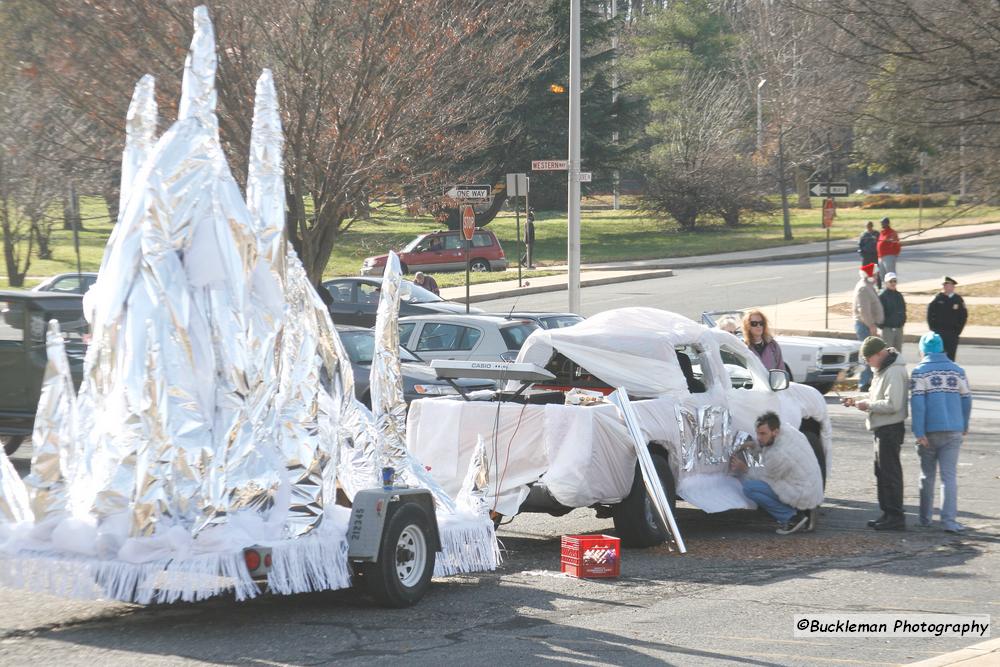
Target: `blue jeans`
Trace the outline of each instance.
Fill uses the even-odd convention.
[[[766,511],[780,523],[788,523],[796,513],[796,509],[782,502],[777,496],[769,484],[761,480],[743,479],[742,484],[743,491],[746,496]]]
[[[870,385],[873,377],[873,370],[866,364],[864,359],[859,360],[864,364],[863,369],[859,378],[859,387]],[[864,341],[867,337],[871,335],[868,327],[861,322],[855,321],[855,327],[856,335],[859,341]]]
[[[940,467],[943,500],[940,513],[941,521],[946,529],[960,528],[957,519],[957,465],[962,439],[962,432],[936,432],[926,433],[929,447],[917,446],[921,466],[920,489],[920,523],[927,526],[932,522],[934,506],[935,478],[936,468]]]

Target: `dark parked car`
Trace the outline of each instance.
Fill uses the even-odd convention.
[[[381,288],[381,277],[344,277],[325,281],[321,284],[328,292],[331,297],[328,304],[333,321],[338,324],[346,324],[367,327],[374,327]],[[445,300],[429,291],[408,281],[402,281],[403,293],[400,305],[400,316],[423,315],[449,313],[465,313],[465,305]],[[483,311],[471,307],[470,312],[478,313]]]
[[[32,288],[32,291],[40,291],[63,292],[79,294],[83,294],[87,292],[92,285],[96,282],[98,273],[94,272],[83,272],[81,273],[65,273],[50,277],[38,285]]]
[[[371,406],[370,391],[370,369],[374,348],[374,331],[360,327],[338,326],[337,329],[352,364],[355,378],[355,395],[367,406]],[[458,393],[447,381],[438,379],[435,372],[418,356],[401,346],[400,352],[404,397],[407,404],[418,398]],[[492,390],[496,388],[495,383],[489,381],[469,379],[459,379],[454,382],[465,391]]]
[[[82,296],[73,293],[0,291],[0,438],[7,453],[13,453],[25,438],[31,435],[47,359],[45,339],[48,320],[58,319],[66,341],[66,350],[75,384],[79,387],[89,330],[83,315]]]
[[[508,319],[529,320],[534,322],[544,329],[555,329],[569,327],[583,321],[585,318],[579,315],[572,313],[528,312],[520,311],[515,311],[508,313],[496,313],[494,314]]]

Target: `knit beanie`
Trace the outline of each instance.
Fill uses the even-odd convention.
[[[939,334],[934,332],[929,332],[924,334],[919,341],[919,349],[922,355],[933,353],[940,353],[944,351],[943,341]]]
[[[862,358],[866,359],[880,352],[887,347],[885,341],[876,336],[868,336],[863,342],[861,346],[860,353]]]

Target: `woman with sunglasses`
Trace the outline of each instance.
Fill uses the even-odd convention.
[[[775,369],[785,370],[783,359],[780,347],[771,334],[766,317],[758,310],[751,310],[744,316],[743,321],[744,340],[749,348],[758,355],[767,370]]]

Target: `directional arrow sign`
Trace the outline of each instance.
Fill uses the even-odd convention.
[[[568,160],[532,160],[532,171],[551,170],[568,170]]]
[[[462,202],[476,202],[489,201],[492,188],[488,185],[454,185],[443,194],[450,198]]]
[[[829,183],[817,182],[809,184],[809,192],[814,196],[826,196],[830,197],[845,196],[849,195],[849,191],[850,187],[849,183],[843,182],[831,182]]]

